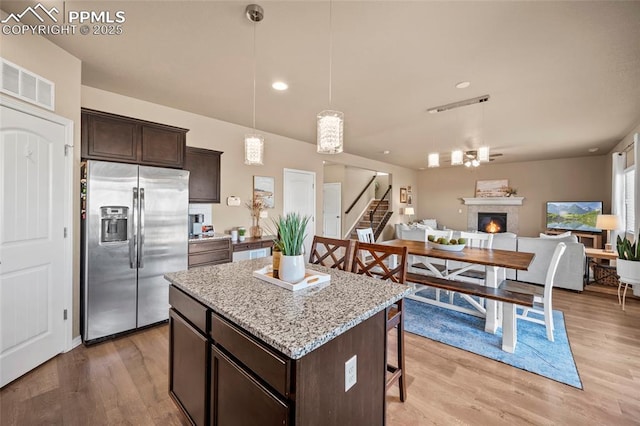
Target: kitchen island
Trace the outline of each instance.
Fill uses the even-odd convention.
[[[292,292],[253,277],[251,273],[271,263],[270,257],[253,260],[199,268],[165,275],[170,282],[170,395],[195,424],[238,425],[381,425],[385,424],[386,308],[410,293],[410,287],[315,265],[306,267],[331,274],[331,281],[308,289]],[[355,357],[355,384],[346,383],[347,363]]]

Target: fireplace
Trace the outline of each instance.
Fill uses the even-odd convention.
[[[507,232],[507,213],[495,212],[478,212],[478,217],[477,226],[478,231],[492,233],[500,233]]]

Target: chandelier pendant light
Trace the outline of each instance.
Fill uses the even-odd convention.
[[[247,5],[245,12],[247,17],[253,24],[253,116],[252,123],[253,133],[246,134],[244,139],[245,145],[245,164],[250,165],[264,165],[264,137],[255,131],[256,101],[256,23],[261,21],[264,17],[264,12],[261,6],[255,4]]]
[[[343,152],[343,138],[344,116],[342,112],[329,109],[318,113],[317,118],[317,152],[325,154],[337,154]],[[329,35],[329,107],[331,107],[332,83],[332,3],[330,0],[329,5],[329,24],[330,28]]]

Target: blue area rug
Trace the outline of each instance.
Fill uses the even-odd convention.
[[[547,340],[545,326],[518,319],[517,328],[517,346],[513,354],[501,350],[502,332],[500,328],[495,335],[483,331],[485,319],[412,300],[405,299],[405,330],[412,333],[468,351],[551,379],[581,389],[583,388],[573,357],[567,335],[562,311],[553,311],[555,328],[554,335],[555,343]],[[431,289],[423,289],[416,294],[435,300],[435,291]],[[459,306],[472,307],[457,292],[453,302]],[[441,300],[449,299],[441,290]]]

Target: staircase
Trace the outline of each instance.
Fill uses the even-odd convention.
[[[389,202],[386,200],[372,200],[372,201],[350,234],[350,239],[358,239],[356,229],[361,228],[367,228],[371,227],[373,231],[376,240],[378,239],[383,230],[393,213],[394,212],[389,211]],[[375,210],[377,205],[378,207],[373,216],[373,223],[370,222],[370,212]]]

